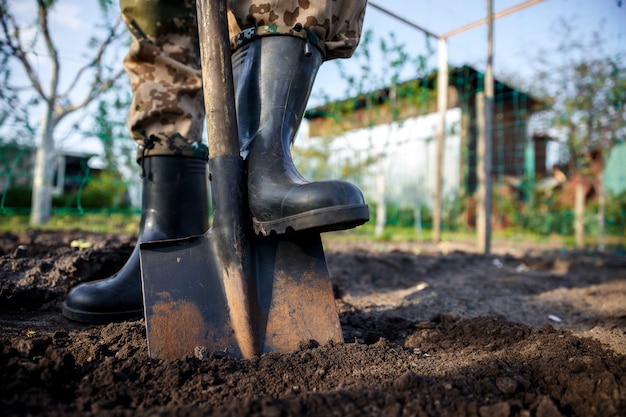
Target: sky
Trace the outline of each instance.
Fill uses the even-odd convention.
[[[614,0],[546,0],[494,21],[494,74],[513,74],[522,78],[531,78],[534,71],[534,64],[539,50],[554,50],[560,40],[557,29],[561,20],[565,20],[577,29],[575,33],[588,40],[593,32],[600,30],[607,42],[604,52],[619,51],[626,54],[626,1]],[[487,0],[374,0],[374,3],[437,35],[441,35],[486,17],[487,13]],[[412,56],[428,54],[425,35],[418,30],[370,6],[365,15],[364,30],[372,30],[377,37],[387,37],[391,31],[405,45],[406,51]],[[469,64],[480,70],[484,70],[487,58],[487,27],[484,25],[448,38],[448,61],[451,66]],[[313,95],[314,103],[319,104],[318,98],[334,92],[339,96],[343,92],[341,78],[337,74],[337,66],[327,62],[320,71]],[[495,13],[526,2],[523,0],[493,0],[493,9]],[[431,40],[433,52],[428,65],[434,69],[437,65],[437,40]],[[378,71],[384,71],[384,63],[380,61]],[[350,59],[340,65],[350,68]]]
[[[533,73],[533,62],[541,50],[554,50],[560,40],[556,31],[560,19],[565,19],[576,29],[575,34],[587,40],[593,31],[601,30],[603,36],[606,41],[605,52],[626,52],[626,0],[546,0],[494,22],[494,75],[508,73],[523,78],[531,78]],[[375,3],[436,34],[442,34],[485,17],[487,12],[487,0],[375,0]],[[96,0],[59,0],[52,17],[52,34],[58,41],[62,66],[70,71],[75,70],[85,63],[85,45],[96,22],[94,18],[98,13]],[[393,31],[397,40],[403,43],[406,51],[412,56],[428,54],[425,34],[369,6],[365,16],[364,30],[372,30],[375,37],[386,36]],[[471,65],[480,70],[484,70],[487,54],[487,29],[484,25],[450,38],[448,42],[449,65]],[[344,98],[347,86],[333,61],[323,64],[318,75],[311,98],[310,106],[322,104],[326,98]],[[33,15],[36,1],[32,0],[9,0],[9,4],[22,19]],[[493,0],[494,13],[521,3],[524,0]],[[341,60],[346,71],[355,74],[359,73],[358,62],[354,60]],[[437,41],[431,41],[430,67],[435,68],[437,64]],[[64,147],[82,148],[85,142],[80,136],[66,141]],[[374,60],[375,66],[371,70],[384,75],[386,70],[383,60]],[[35,64],[45,65],[45,53],[32,54]],[[119,51],[119,66],[125,51]],[[409,72],[402,75],[408,79],[413,75]],[[67,83],[69,78],[62,76],[62,82]]]

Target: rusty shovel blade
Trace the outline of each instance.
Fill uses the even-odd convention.
[[[142,243],[141,248],[141,261],[144,302],[149,356],[158,359],[174,359],[197,355],[197,350],[209,347],[214,351],[220,351],[236,357],[242,356],[230,323],[230,317],[225,294],[221,282],[221,277],[212,239],[212,234],[210,230],[203,235],[181,239]]]
[[[253,236],[251,251],[253,255],[255,277],[258,294],[259,327],[260,353],[294,351],[302,341],[314,340],[321,344],[332,342],[341,343],[343,338],[331,283],[320,235],[316,233],[301,234],[266,237],[260,236]]]
[[[233,357],[246,357],[269,352],[287,352],[297,349],[302,341],[314,340],[321,344],[332,342],[341,343],[343,339],[321,240],[319,234],[273,237],[254,236],[251,243],[253,279],[256,289],[254,297],[232,301],[224,285],[225,273],[215,243],[216,237],[210,230],[203,235],[182,239],[143,243],[141,249],[145,312],[149,353],[150,357],[160,359],[173,359],[196,355],[200,352],[220,353]],[[228,306],[246,304],[253,305],[253,330],[249,331],[233,322],[240,313]],[[242,338],[240,332],[253,335]]]

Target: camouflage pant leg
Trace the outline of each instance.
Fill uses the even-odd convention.
[[[124,61],[125,68],[130,78],[133,98],[128,117],[128,125],[132,136],[139,144],[138,157],[158,155],[179,155],[206,158],[207,148],[201,141],[204,118],[204,111],[196,16],[195,0],[120,0],[121,13],[132,35],[131,48]],[[357,46],[361,32],[366,0],[339,1],[333,0],[319,1],[312,5],[309,0],[267,0],[237,1],[229,0],[229,30],[231,36],[237,36],[244,29],[270,25],[274,27],[265,34],[292,29],[299,22],[319,39],[326,54],[326,59],[349,57]]]
[[[287,33],[298,35],[290,30],[299,23],[313,33],[316,38],[320,40],[324,51],[326,60],[350,57],[358,45],[361,34],[367,0],[322,0],[318,1],[304,0],[229,0],[229,28],[231,40],[236,39],[238,35],[246,35],[246,29],[253,28],[262,29],[258,35],[277,33]],[[238,46],[236,40],[233,47]]]
[[[121,13],[132,36],[131,48],[124,61],[124,66],[130,78],[133,97],[127,121],[132,136],[139,146],[137,158],[158,155],[179,155],[202,158],[207,158],[207,147],[201,143],[204,120],[204,110],[196,17],[196,6],[194,0],[120,0]]]

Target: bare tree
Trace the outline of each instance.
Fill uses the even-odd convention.
[[[111,19],[111,0],[98,0],[102,14],[103,22],[99,29],[103,32],[87,41],[92,55],[86,59],[86,63],[71,76],[67,86],[61,84],[62,62],[53,34],[50,29],[50,15],[53,8],[63,0],[36,0],[37,14],[31,27],[19,22],[8,0],[0,0],[0,52],[9,63],[15,62],[29,84],[27,89],[22,89],[22,97],[28,92],[32,92],[43,109],[37,133],[38,142],[33,182],[32,206],[30,222],[33,226],[47,223],[50,215],[52,196],[51,172],[54,168],[53,162],[55,151],[55,133],[60,123],[69,115],[84,109],[115,83],[124,72],[120,65],[110,65],[108,52],[124,39],[125,31],[119,18]],[[15,87],[10,86],[11,77],[6,77],[5,83],[0,90],[15,91]],[[46,53],[36,53],[40,41]],[[47,58],[47,65],[41,65],[41,58]],[[35,55],[39,61],[36,66],[32,60]],[[33,28],[37,36],[30,36]],[[67,45],[68,49],[75,48],[75,45]]]

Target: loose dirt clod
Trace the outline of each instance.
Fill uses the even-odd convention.
[[[267,354],[247,360],[236,360],[199,348],[195,357],[173,361],[149,360],[143,320],[99,326],[85,326],[65,320],[60,313],[60,305],[67,290],[80,282],[104,277],[119,269],[132,249],[131,237],[77,232],[26,234],[0,234],[0,415],[111,416],[402,416],[407,415],[493,417],[626,416],[626,263],[623,256],[582,253],[545,252],[518,256],[506,255],[490,256],[450,251],[445,255],[407,249],[407,245],[378,245],[376,251],[338,243],[328,245],[327,255],[346,343],[320,346],[316,341],[303,341],[297,350],[288,354]],[[90,243],[81,250],[71,249],[70,242],[80,240]]]

